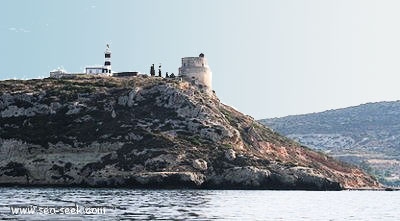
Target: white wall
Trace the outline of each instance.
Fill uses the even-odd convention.
[[[102,74],[102,69],[104,69],[99,67],[95,67],[93,68],[86,68],[86,74]]]

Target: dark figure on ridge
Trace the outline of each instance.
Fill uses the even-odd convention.
[[[152,64],[150,71],[150,75],[153,76],[155,76],[155,71],[154,64]]]

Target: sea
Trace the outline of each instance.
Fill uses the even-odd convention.
[[[276,191],[262,190],[258,191],[252,190],[159,190],[125,189],[59,188],[0,188],[0,220],[150,220],[297,220],[396,220],[400,220],[400,191]]]

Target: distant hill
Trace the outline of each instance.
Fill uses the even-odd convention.
[[[362,104],[358,106],[326,111],[317,113],[290,116],[279,118],[265,119],[258,121],[282,134],[294,139],[307,146],[320,150],[344,161],[358,165],[374,175],[382,182],[387,185],[400,186],[400,101],[394,101],[392,102],[382,102]]]

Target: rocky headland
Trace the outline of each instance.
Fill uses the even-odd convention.
[[[359,169],[340,162],[320,152],[316,152],[274,132],[253,119],[220,102],[216,95],[204,92],[201,87],[177,80],[143,76],[123,78],[93,76],[70,79],[11,80],[0,81],[0,185],[45,186],[121,187],[144,188],[194,188],[217,189],[294,189],[317,190],[366,189],[378,189],[382,186],[374,179]]]

